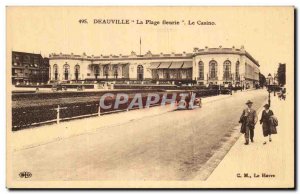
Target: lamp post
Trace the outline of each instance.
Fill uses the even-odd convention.
[[[276,82],[275,83],[276,75],[274,72],[274,77],[273,81],[274,89],[273,87],[274,91],[274,96],[276,96],[276,93],[275,88],[276,90],[275,86]]]
[[[271,105],[271,98],[270,100],[271,87],[270,89],[271,81],[272,77],[270,73],[269,72],[268,79],[268,83],[269,81],[268,86],[268,103],[270,107]]]
[[[207,85],[209,82],[208,73],[207,76]]]

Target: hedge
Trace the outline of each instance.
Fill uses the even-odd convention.
[[[13,131],[22,129],[33,125],[42,124],[45,122],[55,122],[57,118],[57,110],[58,104],[54,104],[48,105],[30,106],[24,107],[18,107],[12,108],[12,121]],[[99,100],[94,100],[87,102],[71,102],[59,104],[60,106],[60,119],[64,120],[67,119],[72,119],[75,117],[84,116],[88,116],[97,115],[99,107]],[[136,90],[135,93],[130,92],[131,95],[127,104],[121,104],[116,111],[113,106],[109,109],[101,110],[101,114],[110,113],[117,111],[127,110],[128,106],[132,100],[134,94],[141,90]],[[192,91],[196,93],[196,97],[206,97],[211,96],[218,95],[219,91],[214,89],[206,89],[204,90],[194,90]],[[188,92],[192,90],[180,90],[182,91],[171,92],[167,93],[167,98],[170,99],[173,93],[177,93],[177,100],[181,99],[180,98],[179,94]],[[147,96],[144,89],[143,91],[142,100],[143,107],[147,106],[146,105]],[[106,98],[104,103],[114,105],[115,102],[115,98]],[[159,94],[160,98],[158,104],[160,104],[164,93],[160,92]],[[229,90],[221,90],[221,93],[228,94]],[[148,93],[153,93],[158,90],[153,91],[149,91]],[[67,94],[65,93],[61,93],[57,96]],[[32,95],[26,95],[26,99],[27,98]],[[82,93],[86,95],[91,93]],[[137,105],[132,108],[138,108]],[[78,94],[77,92],[73,94]],[[34,100],[31,102],[34,103]]]

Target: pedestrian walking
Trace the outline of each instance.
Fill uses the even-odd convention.
[[[262,124],[263,134],[263,136],[267,138],[269,137],[269,142],[272,142],[271,135],[273,134],[277,134],[277,130],[276,128],[278,125],[278,121],[276,117],[275,117],[273,112],[270,108],[269,104],[265,104],[264,106],[265,110],[263,110],[262,115],[260,120],[260,124]],[[264,139],[266,140],[263,142],[264,146],[267,142],[267,139]]]
[[[246,103],[247,107],[248,108],[244,109],[240,118],[239,123],[242,123],[241,130],[240,132],[244,134],[245,138],[245,145],[248,145],[249,143],[249,137],[252,143],[253,141],[254,143],[254,129],[258,119],[257,116],[256,112],[252,107],[253,102],[249,100]]]

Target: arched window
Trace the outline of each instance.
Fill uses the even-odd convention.
[[[223,80],[230,80],[231,78],[231,62],[228,60],[226,60],[223,65]]]
[[[58,69],[57,64],[54,64],[53,67],[53,72],[55,81],[56,80],[58,80]]]
[[[68,80],[69,77],[70,67],[67,63],[63,66],[64,72],[64,80]]]
[[[118,78],[118,66],[116,65],[114,65],[113,69],[115,79],[116,78]]]
[[[144,78],[144,69],[142,65],[138,65],[137,70],[137,79],[139,80],[143,80]]]
[[[77,63],[77,65],[75,65],[75,72],[74,70],[75,74],[75,80],[78,81],[80,73],[80,67]]]
[[[109,67],[110,66],[106,65],[104,66],[103,67],[103,76],[107,77],[106,78],[107,80],[109,73]]]
[[[213,60],[209,62],[209,78],[212,79],[217,79],[217,73],[218,71],[217,66],[217,62]]]
[[[200,60],[198,64],[199,76],[199,80],[204,80],[204,63],[201,61]]]
[[[98,65],[95,65],[94,70],[95,79],[98,79],[98,77],[100,74],[100,70]]]
[[[240,81],[238,80],[240,80],[239,69],[240,63],[238,60],[236,63],[236,80]]]

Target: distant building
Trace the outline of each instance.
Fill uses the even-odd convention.
[[[144,55],[138,55],[132,51],[130,55],[88,56],[84,53],[82,55],[66,54],[50,54],[49,58],[50,64],[50,68],[49,77],[52,82],[70,82],[88,80],[110,82],[121,80],[125,80],[144,81],[149,80],[159,83],[171,82],[192,83],[197,83],[201,85],[214,84],[231,84],[248,87],[252,87],[259,82],[259,64],[242,46],[239,50],[234,47],[230,48],[220,48],[208,48],[202,49],[194,48],[193,53],[189,53],[153,54],[149,51]]]
[[[41,83],[47,83],[49,79],[49,58],[44,58],[39,54],[30,53],[13,51],[12,54],[12,83],[15,84],[20,84]]]

